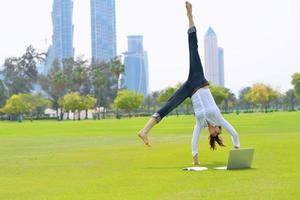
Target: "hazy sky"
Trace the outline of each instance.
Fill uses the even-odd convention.
[[[231,89],[236,93],[243,87],[259,82],[270,84],[281,91],[284,91],[291,88],[291,74],[297,71],[300,72],[300,0],[190,0],[194,7],[195,24],[198,30],[198,36],[200,56],[203,60],[203,37],[208,27],[212,26],[218,37],[218,45],[224,48],[225,76],[225,86]],[[188,72],[187,19],[183,0],[116,0],[117,40],[118,53],[126,52],[127,46],[127,35],[138,34],[144,35],[144,48],[149,52],[150,91],[162,89],[166,87],[186,80]],[[51,13],[53,0],[10,0],[0,2],[0,25],[1,29],[0,46],[0,60],[1,64],[7,56],[20,56],[31,43],[40,51],[45,51],[47,46],[51,43],[52,28]],[[91,54],[90,27],[90,0],[74,0],[73,22],[75,26],[74,39],[75,55],[85,54],[89,59]]]

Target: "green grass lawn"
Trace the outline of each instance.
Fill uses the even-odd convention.
[[[148,118],[138,118],[115,120],[87,121],[67,121],[63,122],[49,121],[39,121],[19,123],[15,122],[0,122],[0,199],[39,199],[97,199],[101,200],[106,199],[168,200],[197,199],[256,199],[300,199],[300,111],[289,113],[270,113],[242,114],[238,115],[232,114],[224,116],[236,129],[239,133],[242,147],[255,147],[255,155],[252,169],[228,171],[222,170],[212,170],[216,166],[221,166],[226,164],[228,153],[232,146],[229,134],[224,131],[222,136],[227,147],[213,151],[209,150],[207,129],[202,132],[199,147],[200,160],[203,166],[209,166],[209,170],[200,172],[182,171],[181,168],[191,166],[192,159],[190,141],[195,120],[193,116],[168,117],[153,129],[150,135],[151,148],[146,148],[136,135]]]

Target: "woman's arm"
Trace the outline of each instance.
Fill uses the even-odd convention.
[[[193,157],[198,154],[198,145],[201,129],[202,128],[201,125],[200,121],[197,117],[196,119],[196,123],[194,127],[192,139],[191,145],[192,143],[192,155]]]
[[[235,148],[239,148],[240,146],[239,136],[238,135],[236,131],[232,125],[227,121],[225,120],[221,114],[220,113],[219,120],[220,125],[226,129],[226,131],[230,133],[232,138],[232,142]]]

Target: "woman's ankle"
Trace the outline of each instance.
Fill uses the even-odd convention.
[[[193,155],[193,164],[195,165],[199,165],[200,163],[198,159],[198,155],[197,153],[194,157]]]

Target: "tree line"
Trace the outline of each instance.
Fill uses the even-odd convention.
[[[89,109],[94,109],[96,114],[96,118],[100,118],[99,108],[103,108],[102,118],[105,118],[105,113],[112,113],[116,117],[138,115],[148,115],[154,112],[167,101],[170,97],[181,85],[180,83],[173,87],[168,87],[160,91],[155,91],[145,97],[141,94],[123,88],[119,88],[118,82],[121,74],[125,72],[120,55],[109,62],[90,63],[84,56],[80,56],[75,59],[54,60],[47,75],[38,73],[38,65],[45,63],[47,55],[36,51],[32,46],[29,46],[21,57],[10,57],[4,60],[4,67],[0,72],[0,98],[0,114],[7,116],[10,119],[17,119],[21,120],[23,115],[32,119],[42,117],[46,108],[51,108],[55,110],[60,121],[66,113],[69,120],[69,112],[73,113],[74,120],[76,111],[78,115],[77,119],[80,119],[80,113],[85,111],[85,119]],[[283,94],[270,86],[262,83],[257,83],[251,86],[242,88],[237,97],[229,88],[210,85],[210,89],[216,102],[223,112],[251,112],[258,111],[269,112],[273,110],[294,110],[300,107],[300,73],[294,73],[291,78],[291,82],[294,87]],[[171,114],[189,114],[193,113],[191,98],[188,98],[177,108]]]
[[[64,113],[74,109],[75,108],[70,109],[65,102],[68,98],[65,96],[72,92],[73,100],[76,102],[77,95],[84,97],[92,98],[92,97],[96,99],[95,105],[90,107],[103,107],[110,108],[113,101],[116,96],[118,88],[118,81],[120,74],[124,72],[124,67],[119,56],[108,62],[91,63],[81,55],[75,59],[74,58],[59,60],[55,60],[47,74],[39,74],[37,66],[44,63],[47,55],[44,53],[39,53],[31,46],[29,46],[21,57],[12,57],[5,59],[4,67],[2,71],[0,72],[3,78],[0,82],[0,107],[5,107],[8,102],[8,99],[13,97],[13,95],[18,95],[40,93],[39,95],[50,101],[50,107],[56,110],[59,119],[63,119]],[[1,109],[2,113],[11,114],[7,109]],[[75,110],[80,110],[80,104],[77,104],[78,108]],[[28,113],[25,109],[23,113]]]

